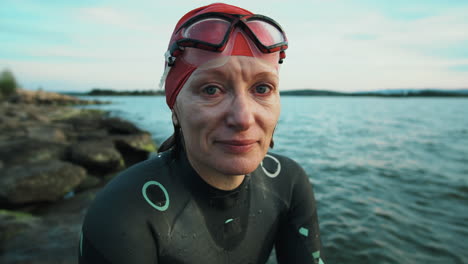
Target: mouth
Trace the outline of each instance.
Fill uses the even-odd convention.
[[[218,140],[214,142],[219,145],[226,152],[234,154],[241,154],[249,152],[253,149],[258,142],[259,141],[255,140],[248,139],[246,140]]]

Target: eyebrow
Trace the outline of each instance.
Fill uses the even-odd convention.
[[[279,78],[278,74],[275,74],[269,71],[267,72],[261,72],[255,75],[254,78],[255,79],[268,78],[272,78],[276,80],[279,80]]]
[[[231,73],[215,68],[216,69],[205,70],[202,72],[194,72],[193,76],[197,78],[195,79],[196,81],[198,77],[203,74],[204,76],[211,77],[215,77],[228,78]],[[272,79],[279,80],[279,76],[271,71],[260,71],[260,72],[256,74],[249,79],[253,79],[272,78],[274,78]]]

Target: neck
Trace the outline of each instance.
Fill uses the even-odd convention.
[[[221,175],[223,174],[215,175],[211,174],[205,175],[207,174],[202,174],[197,171],[197,172],[204,181],[213,187],[222,190],[227,191],[235,189],[241,185],[245,177],[245,175],[239,175],[235,176],[231,175]]]
[[[235,189],[241,185],[246,175],[229,175],[223,174],[213,170],[206,169],[201,166],[197,166],[196,162],[192,162],[190,156],[187,152],[187,158],[191,166],[204,181],[211,186],[217,189],[225,191],[229,191]]]

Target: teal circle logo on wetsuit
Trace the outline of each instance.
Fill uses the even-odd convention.
[[[160,183],[156,181],[149,181],[145,183],[142,189],[142,193],[145,199],[151,206],[157,210],[162,211],[164,211],[168,209],[170,200],[169,201],[169,196],[167,191],[165,187]],[[156,204],[148,197],[148,193],[147,192],[148,187],[153,186],[153,185],[159,187],[159,188],[163,193],[165,197],[165,201],[164,205],[161,206]]]
[[[264,172],[268,177],[273,178],[277,177],[281,171],[281,164],[278,159],[271,155],[267,154],[266,153],[264,160],[267,158],[269,158],[273,160],[276,164],[277,166],[275,171],[273,172],[268,171],[264,166],[262,161],[260,164]]]

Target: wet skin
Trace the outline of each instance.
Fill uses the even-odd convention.
[[[255,170],[267,152],[280,114],[279,83],[277,66],[252,57],[238,56],[232,56],[220,65],[214,61],[200,67],[189,78],[179,94],[174,109],[174,117],[181,127],[188,158],[192,166],[205,181],[211,185],[220,189],[227,190],[236,188],[242,181],[245,175]]]

